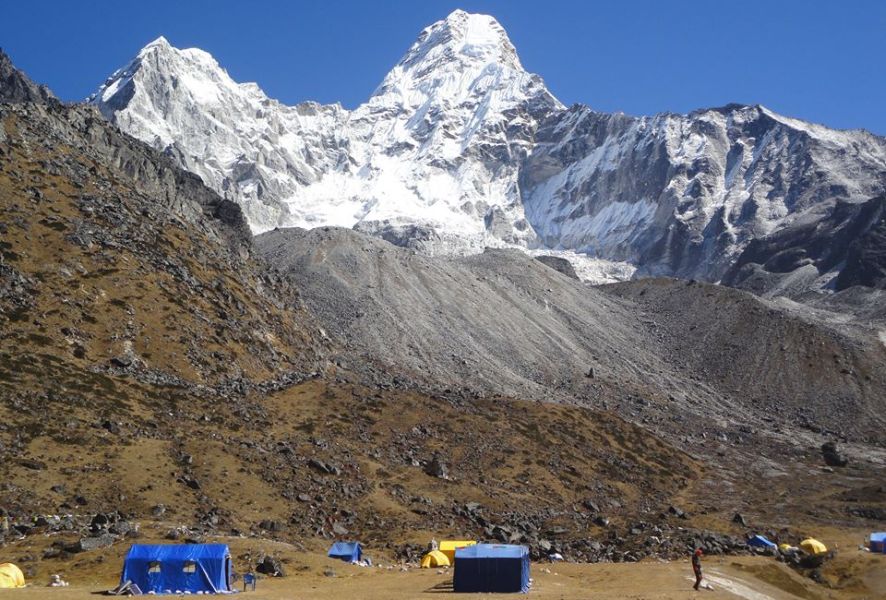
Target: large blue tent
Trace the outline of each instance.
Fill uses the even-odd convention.
[[[875,532],[870,534],[870,551],[873,552],[886,553],[886,532]]]
[[[328,553],[329,557],[345,561],[346,562],[360,562],[362,555],[362,548],[360,542],[335,542],[330,549]]]
[[[464,593],[485,592],[529,592],[530,569],[529,552],[527,547],[519,545],[478,544],[455,550],[455,571],[453,581],[454,592]]]
[[[223,593],[232,591],[232,563],[229,547],[224,544],[153,545],[135,544],[130,549],[125,559],[120,584],[130,582],[138,586],[142,593],[168,594],[183,593]]]

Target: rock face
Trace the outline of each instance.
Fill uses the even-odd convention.
[[[638,264],[638,275],[668,275],[716,281],[722,278],[750,242],[795,224],[816,223],[831,216],[839,202],[857,204],[867,200],[886,189],[886,140],[862,131],[837,131],[781,116],[759,106],[731,105],[684,115],[665,114],[648,117],[602,114],[580,105],[549,118],[537,131],[536,144],[520,175],[527,218],[546,246],[567,248],[615,260],[625,260]]]
[[[290,108],[268,98],[255,84],[236,84],[208,53],[195,49],[178,50],[161,38],[145,47],[133,61],[109,78],[90,100],[125,131],[170,154],[212,188],[241,205],[254,233],[280,226],[347,226],[429,254],[465,254],[492,247],[545,248],[636,265],[636,276],[663,275],[718,281],[731,270],[749,243],[791,227],[836,218],[837,204],[861,204],[886,190],[886,140],[863,131],[839,131],[781,116],[761,106],[732,105],[680,115],[669,114],[641,117],[601,113],[580,104],[566,110],[545,87],[540,77],[525,72],[504,30],[493,18],[459,11],[425,29],[367,102],[352,111],[308,102]],[[635,274],[632,268],[618,270],[622,278]]]
[[[830,214],[819,220],[805,220],[750,243],[723,279],[724,283],[756,292],[792,296],[801,295],[810,288],[826,286],[838,291],[857,285],[880,289],[886,288],[886,195],[861,203],[838,202]]]
[[[56,99],[46,86],[34,84],[24,73],[15,68],[8,55],[0,47],[0,103],[17,103],[30,102],[39,103]]]
[[[859,211],[861,224],[859,237],[850,242],[846,256],[846,262],[835,283],[836,289],[843,290],[857,285],[879,289],[886,289],[886,197],[882,196],[862,206]]]

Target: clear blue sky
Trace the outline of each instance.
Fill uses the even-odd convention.
[[[847,2],[806,0],[680,1],[501,0],[323,1],[279,2],[244,0],[67,1],[3,3],[1,45],[32,78],[48,85],[64,100],[81,100],[148,42],[163,34],[177,47],[200,47],[214,55],[236,80],[257,82],[269,95],[289,104],[308,99],[354,106],[365,100],[422,29],[457,8],[494,15],[508,31],[526,68],[541,75],[554,94],[567,104],[582,102],[599,110],[643,114],[665,111],[683,112],[732,102],[759,103],[785,114],[841,128],[864,128],[886,136],[886,0],[858,0]]]

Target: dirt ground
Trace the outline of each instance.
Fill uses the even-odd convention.
[[[842,554],[843,566],[855,565],[856,583],[841,589],[830,589],[805,578],[769,557],[707,557],[704,563],[706,580],[714,590],[692,591],[693,579],[688,561],[597,564],[534,563],[531,570],[533,582],[529,598],[557,600],[601,599],[680,599],[809,600],[886,599],[886,556],[846,549]],[[283,553],[289,574],[284,578],[261,578],[255,591],[246,592],[244,596],[256,600],[279,600],[293,598],[308,600],[328,600],[344,598],[371,600],[447,598],[468,598],[487,597],[474,594],[456,594],[451,591],[452,570],[403,568],[382,561],[382,566],[366,568],[335,561],[313,552]],[[42,588],[43,579],[19,590],[0,590],[0,599],[18,599],[57,598],[61,600],[85,600],[115,584],[114,574],[120,563],[109,558],[84,567],[80,573],[69,572],[66,576],[74,581],[69,588]],[[232,547],[233,555],[238,555],[238,548]]]

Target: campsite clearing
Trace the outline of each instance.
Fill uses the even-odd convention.
[[[823,588],[767,557],[712,557],[706,560],[705,569],[714,591],[693,592],[689,561],[598,564],[532,563],[533,585],[528,597],[542,600],[617,599],[629,598],[640,599],[683,600],[696,597],[713,600],[813,600],[867,598],[886,598],[886,595],[861,595]],[[415,568],[408,570],[358,567],[311,554],[299,553],[299,570],[286,578],[260,579],[256,591],[237,596],[257,600],[279,600],[295,597],[305,600],[331,600],[337,598],[359,598],[367,600],[406,600],[434,598],[479,598],[478,594],[456,594],[452,592],[452,570],[421,569]],[[75,584],[68,588],[31,587],[0,594],[0,598],[32,599],[87,600],[103,587]],[[880,560],[886,568],[886,557],[866,555],[863,560]],[[335,577],[323,576],[323,570],[334,569]],[[871,565],[872,573],[877,570],[877,565]]]

